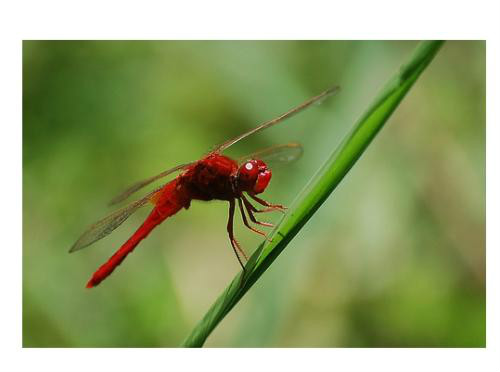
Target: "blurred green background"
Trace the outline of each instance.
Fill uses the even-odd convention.
[[[416,46],[417,42],[53,42],[27,41],[23,43],[23,347],[177,347],[240,268],[226,236],[227,202],[195,203],[158,227],[108,279],[92,291],[83,288],[93,272],[131,235],[149,212],[141,210],[111,235],[87,249],[70,255],[66,252],[86,227],[111,211],[106,202],[131,183],[181,163],[196,159],[215,145],[277,115],[334,84],[342,85],[342,93],[317,107],[233,146],[227,153],[236,157],[273,144],[301,141],[306,151],[299,162],[273,170],[273,179],[263,196],[269,201],[290,204],[384,84]],[[205,345],[215,347],[485,347],[485,42],[447,42],[373,143],[333,194],[254,287],[217,328]],[[256,248],[262,238],[244,228],[237,218],[236,235],[249,253]],[[278,222],[279,214],[265,216]]]

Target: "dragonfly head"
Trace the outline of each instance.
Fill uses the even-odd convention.
[[[251,192],[255,194],[262,193],[265,189],[270,181],[272,174],[271,170],[267,166],[263,161],[259,160],[252,159],[245,162],[239,167],[237,175],[237,181],[238,189],[241,191]]]

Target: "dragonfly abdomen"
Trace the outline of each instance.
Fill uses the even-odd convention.
[[[147,237],[152,230],[166,219],[175,214],[184,207],[189,206],[190,199],[186,198],[184,190],[179,187],[178,178],[176,178],[161,189],[152,199],[156,206],[155,207],[144,222],[130,238],[117,250],[113,256],[95,272],[87,284],[87,288],[91,288],[96,286],[111,274],[135,248],[141,241]]]

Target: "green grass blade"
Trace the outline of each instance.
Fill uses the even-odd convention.
[[[344,139],[295,200],[284,217],[273,232],[272,242],[263,242],[250,259],[246,267],[246,275],[237,275],[196,326],[182,345],[186,347],[201,347],[207,338],[217,325],[259,278],[321,205],[340,182],[364,151],[413,85],[423,71],[432,60],[442,45],[443,41],[425,41],[418,45],[409,61],[401,67],[399,71],[385,86],[354,126],[352,130]]]

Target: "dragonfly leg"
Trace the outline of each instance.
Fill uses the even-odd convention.
[[[270,227],[274,227],[274,225],[270,223],[266,222],[258,221],[255,217],[253,213],[255,212],[258,213],[259,211],[250,203],[246,197],[242,195],[243,202],[245,206],[245,208],[248,213],[250,220],[255,223],[263,226]]]
[[[267,239],[265,240],[271,241],[266,235],[264,232],[257,229],[253,227],[248,223],[242,201],[240,198],[238,198],[239,208],[243,221],[246,227],[255,232],[265,237]],[[249,213],[250,218],[252,219],[253,216]],[[257,221],[252,221],[255,222]]]
[[[272,204],[262,199],[251,193],[247,194],[254,200],[260,204],[268,208],[266,208],[262,210],[257,210],[253,212],[260,213],[274,211],[276,210],[281,212],[284,213],[287,208],[282,205],[278,204]]]
[[[245,259],[245,260],[249,260],[248,259],[245,253],[236,240],[234,236],[233,227],[234,214],[235,208],[235,203],[234,199],[233,199],[229,201],[230,205],[229,210],[229,216],[227,226],[227,231],[229,235],[230,241],[236,256],[244,272],[245,268],[243,263],[240,257],[240,253]]]

